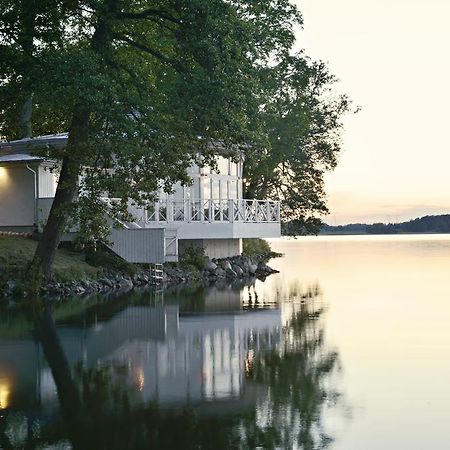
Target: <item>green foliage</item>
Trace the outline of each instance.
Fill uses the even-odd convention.
[[[270,67],[261,70],[262,97],[266,100],[261,109],[260,119],[264,129],[269,130],[267,141],[258,147],[247,149],[244,168],[245,184],[245,195],[249,198],[274,198],[282,200],[282,220],[287,221],[295,221],[302,230],[301,234],[318,233],[320,221],[319,217],[327,212],[323,178],[326,171],[332,170],[337,165],[337,156],[340,150],[340,134],[342,127],[342,117],[350,108],[349,99],[344,95],[334,95],[331,89],[336,80],[329,72],[325,64],[311,60],[303,52],[295,54],[284,54]]]
[[[104,0],[94,1],[46,0],[37,4],[25,1],[2,0],[0,13],[0,48],[0,135],[10,139],[22,135],[17,123],[33,125],[34,134],[49,134],[69,130],[69,142],[65,149],[44,148],[37,151],[63,164],[57,193],[58,205],[51,213],[53,228],[44,229],[43,241],[52,242],[69,215],[80,225],[80,236],[89,242],[108,241],[109,224],[105,220],[105,213],[118,220],[129,220],[128,202],[147,207],[161,189],[169,192],[175,182],[190,183],[186,170],[200,151],[207,162],[211,159],[211,142],[221,141],[237,158],[237,148],[245,144],[245,191],[250,198],[281,198],[284,218],[304,220],[309,230],[309,218],[326,212],[323,188],[323,173],[335,166],[339,145],[340,117],[348,108],[347,97],[332,97],[328,87],[335,81],[323,63],[312,62],[304,53],[293,54],[296,28],[302,24],[301,14],[289,0],[257,2],[253,0],[166,0],[156,3],[149,0]],[[114,198],[108,207],[100,199],[101,195]],[[32,103],[31,122],[24,105]],[[43,245],[37,250],[50,253]],[[41,254],[41,261],[52,259]]]
[[[85,256],[86,263],[94,267],[109,269],[115,270],[130,275],[135,275],[138,271],[138,266],[134,264],[129,263],[112,252],[108,249],[103,247],[99,247],[94,250],[92,249],[86,249],[85,252],[86,258]]]
[[[270,245],[266,240],[257,238],[249,238],[247,239],[243,239],[243,253],[251,257],[271,257],[278,256],[280,255],[273,251]]]
[[[319,234],[320,231],[323,225],[323,223],[321,219],[317,217],[305,217],[303,218],[290,220],[286,222],[283,222],[281,227],[282,231],[282,235],[297,236],[302,236],[310,234]]]
[[[198,246],[190,246],[185,248],[184,248],[179,260],[180,266],[186,269],[192,267],[200,271],[205,268],[205,251],[202,247]]]

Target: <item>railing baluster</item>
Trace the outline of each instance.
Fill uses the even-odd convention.
[[[280,202],[268,200],[229,199],[225,200],[216,200],[210,199],[202,201],[193,201],[189,199],[182,202],[175,202],[171,200],[161,201],[156,201],[152,209],[143,208],[130,211],[136,217],[136,221],[145,224],[149,224],[153,222],[225,222],[264,223],[274,223],[280,221],[281,211]]]

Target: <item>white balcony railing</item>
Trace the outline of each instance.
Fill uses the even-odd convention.
[[[136,219],[136,223],[141,224],[160,222],[231,222],[256,223],[280,223],[280,202],[267,200],[243,200],[213,200],[195,201],[187,200],[183,202],[178,202],[169,200],[155,202],[154,206],[146,210],[137,208],[130,211]]]

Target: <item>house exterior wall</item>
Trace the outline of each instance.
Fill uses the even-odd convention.
[[[213,168],[208,166],[201,167],[195,163],[188,169],[188,173],[194,183],[190,186],[183,186],[179,183],[175,184],[173,188],[173,193],[169,194],[162,191],[158,192],[160,201],[172,201],[181,203],[188,200],[202,203],[210,199],[225,201],[231,199],[237,200],[242,198],[242,162],[235,162],[230,158],[220,156],[216,157],[217,167]]]
[[[49,169],[52,167],[48,165],[40,164],[38,171],[38,198],[52,198],[55,196],[57,184],[57,174]]]
[[[179,240],[179,252],[181,256],[187,247],[199,247],[204,249],[205,255],[211,258],[225,258],[240,255],[242,252],[242,239],[236,238],[238,239],[193,239]]]
[[[33,227],[35,220],[35,181],[33,173],[27,169],[25,165],[5,165],[0,167],[0,229],[12,228]]]

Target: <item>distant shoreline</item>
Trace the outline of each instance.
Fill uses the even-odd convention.
[[[427,216],[414,219],[406,222],[394,223],[375,223],[371,224],[357,223],[335,226],[323,224],[320,230],[319,234],[325,235],[384,235],[407,234],[445,234],[450,233],[450,214],[441,215]]]
[[[406,232],[384,233],[380,233],[358,232],[320,232],[317,236],[379,236],[402,235],[427,235],[446,234],[450,234],[450,232],[432,231],[427,232]]]

